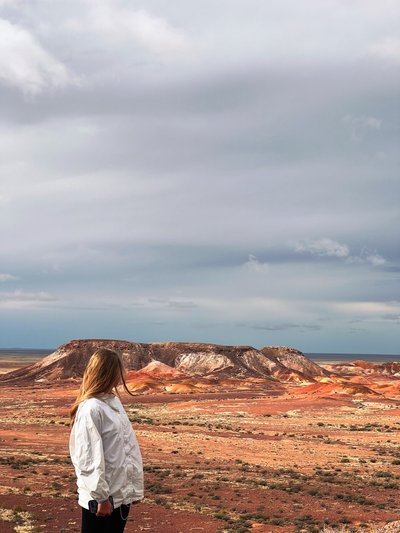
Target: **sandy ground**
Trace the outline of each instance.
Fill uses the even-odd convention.
[[[325,523],[337,527],[347,524],[368,531],[369,527],[400,519],[400,449],[399,428],[400,398],[336,396],[310,397],[296,394],[297,384],[283,392],[263,390],[196,394],[150,394],[123,398],[141,446],[145,467],[146,496],[144,501],[133,508],[125,532],[178,533],[315,532],[323,530]],[[76,502],[75,476],[68,455],[68,409],[76,393],[76,385],[57,385],[52,388],[38,386],[0,387],[0,495],[0,532],[78,532],[81,512]]]

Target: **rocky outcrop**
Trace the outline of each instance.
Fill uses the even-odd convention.
[[[400,362],[373,363],[362,360],[357,360],[352,362],[340,363],[329,365],[333,370],[342,374],[353,375],[377,375],[400,378]]]
[[[159,377],[164,379],[177,378],[184,378],[189,376],[185,373],[177,369],[159,361],[153,360],[148,365],[141,369],[136,371],[132,371],[127,374],[130,379],[134,376],[150,376],[154,378]]]
[[[318,376],[329,376],[331,372],[329,372],[305,356],[302,352],[293,348],[282,346],[275,347],[273,346],[266,346],[260,350],[264,355],[271,359],[274,359],[286,368],[295,372],[299,372],[304,379],[313,379]]]
[[[118,351],[122,355],[125,364],[128,369],[137,369],[147,365],[152,359],[150,356],[146,357],[147,352],[140,343],[134,343],[126,341],[94,339],[92,340],[73,340],[61,346],[52,354],[33,364],[0,376],[0,382],[31,381],[52,381],[81,377],[91,355],[99,348],[106,347]]]
[[[104,347],[114,349],[120,353],[128,371],[137,371],[146,368],[145,372],[157,374],[164,371],[166,373],[174,370],[193,376],[215,376],[221,378],[261,378],[280,381],[314,381],[314,377],[329,374],[325,370],[307,358],[297,350],[285,347],[268,347],[258,350],[250,346],[230,346],[200,343],[169,342],[165,343],[142,343],[114,340],[89,339],[71,341],[58,348],[54,353],[34,364],[0,376],[0,382],[43,381],[50,382],[59,380],[80,378],[91,355],[98,349]]]
[[[369,396],[374,397],[380,394],[366,385],[349,382],[342,382],[338,383],[315,383],[301,387],[292,391],[293,394],[309,396],[315,396],[319,397],[324,396],[340,395],[357,396]]]

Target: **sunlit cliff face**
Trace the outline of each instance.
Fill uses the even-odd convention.
[[[245,378],[258,377],[271,378],[278,377],[282,380],[289,380],[305,381],[319,375],[328,375],[324,369],[304,356],[300,351],[285,347],[270,347],[260,350],[247,346],[230,346],[194,343],[133,343],[125,341],[101,340],[79,340],[69,342],[44,359],[30,366],[7,375],[3,379],[29,380],[38,379],[52,381],[58,379],[79,378],[83,373],[84,368],[92,353],[101,347],[109,347],[120,352],[127,370],[139,370],[142,374],[175,375],[207,376]]]
[[[52,354],[38,362],[0,376],[0,383],[8,384],[29,383],[59,384],[71,382],[77,384],[90,357],[98,348],[109,347],[121,353],[127,370],[127,382],[132,391],[138,393],[166,392],[181,393],[196,393],[226,391],[264,390],[273,393],[281,393],[288,391],[294,394],[317,396],[332,395],[369,396],[399,394],[399,362],[377,364],[361,361],[349,363],[318,365],[295,348],[269,346],[260,350],[247,346],[232,346],[192,343],[135,343],[113,340],[74,340],[62,346]]]

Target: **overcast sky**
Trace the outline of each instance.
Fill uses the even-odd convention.
[[[73,338],[115,338],[139,341],[187,341],[254,345],[290,345],[307,352],[399,353],[400,310],[399,183],[400,2],[393,0],[228,0],[145,0],[0,0],[0,347],[54,347]]]

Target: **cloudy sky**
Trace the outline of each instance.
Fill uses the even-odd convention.
[[[399,172],[400,3],[396,0],[268,0],[174,0],[69,0],[0,0],[0,347],[54,347],[73,338],[116,338],[140,341],[188,341],[255,345],[290,345],[307,352],[398,353],[400,317]]]

